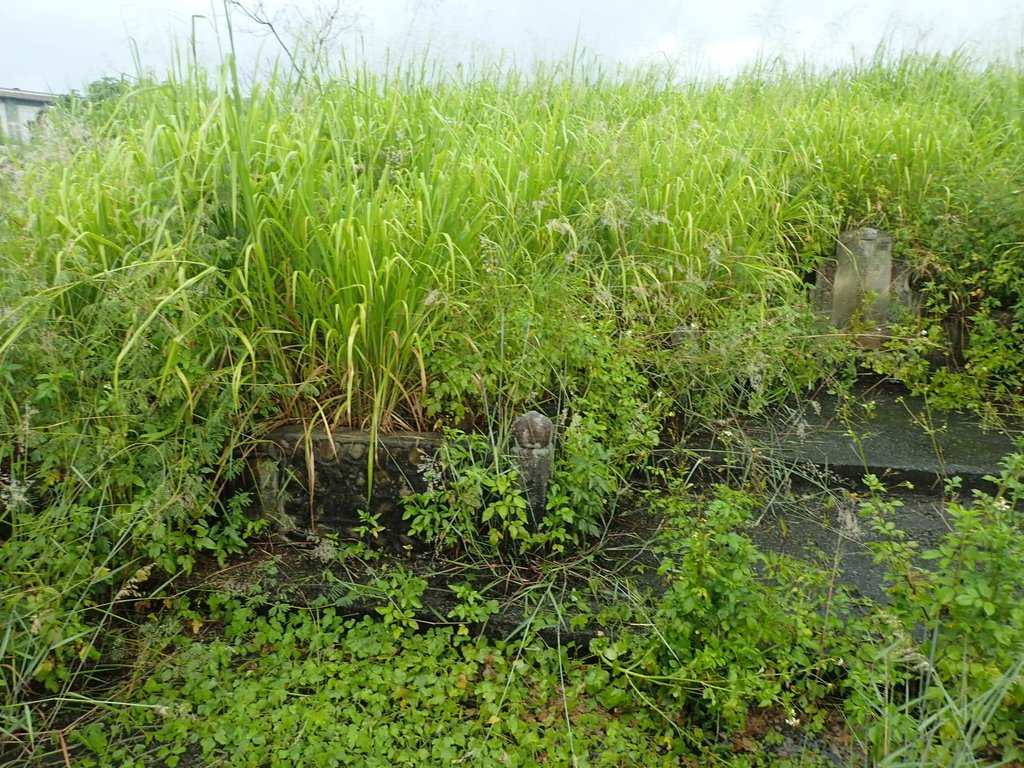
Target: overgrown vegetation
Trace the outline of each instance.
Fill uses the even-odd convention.
[[[379,74],[357,69],[300,79],[281,73],[243,89],[230,61],[215,74],[187,68],[51,111],[40,139],[0,165],[0,388],[0,549],[0,725],[6,758],[76,760],[75,765],[496,764],[685,764],[694,759],[750,766],[771,758],[737,743],[755,712],[824,725],[831,712],[845,711],[857,748],[875,762],[927,765],[1020,759],[1024,617],[1021,613],[1020,457],[1012,457],[998,496],[950,506],[955,530],[920,563],[897,536],[879,550],[894,577],[885,613],[857,606],[820,571],[760,553],[743,531],[756,500],[749,488],[697,494],[651,458],[661,442],[757,413],[827,379],[850,379],[860,366],[892,376],[941,405],[1001,412],[1019,410],[1024,341],[1021,64],[976,65],[961,57],[885,56],[830,73],[765,65],[728,82],[685,83],[657,70],[611,76],[582,66],[448,73],[421,67]],[[489,640],[476,632],[498,608],[470,581],[453,586],[457,607],[436,628],[420,626],[422,583],[401,570],[373,584],[384,600],[375,620],[344,617],[337,604],[267,605],[260,594],[180,595],[178,582],[203,557],[224,563],[263,531],[245,473],[246,459],[269,427],[290,419],[379,430],[438,427],[458,432],[431,492],[410,501],[406,517],[442,554],[505,564],[526,553],[543,586],[546,561],[563,574],[600,539],[627,496],[664,517],[659,590],[604,583],[600,609],[573,592],[574,622],[598,634],[587,648],[541,642],[540,602],[528,609],[515,637]],[[840,229],[861,224],[893,230],[926,306],[875,353],[820,325],[807,307],[805,279],[830,251]],[[510,418],[533,407],[556,419],[559,451],[551,501],[536,529],[506,454]],[[885,531],[888,503],[877,484],[864,512]],[[553,626],[566,626],[550,587],[537,587],[557,613]],[[641,474],[657,489],[637,495]]]

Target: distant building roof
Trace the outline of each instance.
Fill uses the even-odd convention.
[[[0,88],[0,99],[10,99],[43,104],[47,104],[55,102],[60,96],[55,94],[40,92],[28,91],[15,88]]]

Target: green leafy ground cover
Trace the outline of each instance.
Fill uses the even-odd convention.
[[[245,87],[230,62],[214,74],[183,68],[101,99],[72,101],[53,111],[36,143],[10,151],[0,165],[0,434],[2,484],[0,606],[0,724],[6,760],[109,765],[451,764],[755,764],[778,759],[745,747],[752,712],[823,726],[836,711],[846,716],[848,759],[919,765],[1020,759],[1022,641],[1018,457],[1013,456],[999,496],[950,506],[957,526],[921,568],[892,519],[892,502],[875,486],[863,509],[891,535],[879,554],[893,573],[887,610],[854,609],[827,573],[764,556],[742,532],[758,498],[749,487],[699,496],[653,462],[654,448],[689,431],[734,429],[733,416],[760,412],[823,381],[839,386],[864,368],[896,378],[940,405],[1020,412],[1024,219],[1020,63],[887,55],[830,73],[765,65],[728,82],[688,83],[656,71],[607,75],[577,64],[532,72],[342,71],[331,77],[272,77]],[[473,584],[463,585],[451,626],[419,626],[417,582],[400,573],[378,585],[383,599],[377,622],[346,619],[335,604],[269,606],[250,596],[184,596],[177,587],[201,557],[225,562],[263,535],[245,465],[267,428],[286,419],[371,429],[442,427],[469,435],[439,469],[437,487],[408,505],[409,521],[447,556],[512,569],[521,556],[542,562],[597,545],[640,472],[660,490],[643,501],[665,516],[663,590],[594,616],[604,634],[584,649],[541,643],[528,624],[514,640],[486,639],[473,630],[492,610]],[[843,228],[862,225],[890,229],[914,271],[926,311],[902,323],[882,351],[867,353],[810,315],[804,282]],[[552,497],[541,526],[531,530],[506,451],[510,418],[531,407],[555,417],[560,445]]]

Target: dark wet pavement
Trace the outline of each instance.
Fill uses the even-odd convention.
[[[967,487],[985,487],[984,476],[998,474],[1000,459],[1015,450],[1014,439],[1024,434],[1024,424],[1019,419],[1008,420],[999,428],[984,424],[978,416],[970,413],[937,411],[928,407],[922,398],[912,397],[893,385],[863,386],[854,393],[854,399],[847,402],[824,392],[785,409],[762,422],[749,424],[750,436],[764,445],[777,459],[808,463],[823,470],[847,477],[859,478],[868,472],[911,481],[921,490],[942,491],[944,478],[960,476]]]
[[[858,390],[852,403],[824,393],[781,411],[771,419],[749,425],[746,434],[775,467],[776,481],[785,476],[786,492],[766,507],[749,532],[763,550],[814,561],[829,569],[837,568],[841,582],[872,600],[884,600],[883,568],[874,562],[869,544],[881,540],[860,508],[872,498],[863,479],[868,472],[876,475],[887,490],[876,500],[894,502],[885,515],[922,551],[934,547],[950,529],[944,509],[946,500],[969,501],[975,491],[994,493],[997,485],[989,479],[999,476],[1002,458],[1013,451],[1024,426],[1020,421],[1005,423],[1000,430],[988,427],[974,414],[939,412],[895,387],[875,385]],[[946,481],[957,478],[954,489]]]

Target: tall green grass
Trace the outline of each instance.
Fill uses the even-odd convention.
[[[185,68],[162,83],[144,82],[96,123],[82,117],[90,137],[68,164],[32,169],[49,178],[27,188],[26,215],[34,226],[33,258],[46,261],[45,280],[60,282],[71,257],[94,269],[115,269],[159,249],[219,270],[241,298],[232,318],[249,338],[263,335],[259,354],[272,374],[295,389],[283,405],[297,416],[316,411],[331,425],[412,425],[422,422],[425,351],[449,301],[469,299],[494,271],[540,282],[565,258],[577,267],[558,278],[594,280],[621,300],[653,292],[670,322],[696,314],[715,315],[719,300],[767,306],[797,300],[801,278],[829,249],[838,230],[853,223],[897,228],[911,237],[899,247],[939,278],[949,266],[916,221],[920,213],[975,203],[954,186],[967,174],[981,178],[990,169],[1000,184],[1021,171],[1012,149],[1020,118],[1010,96],[1020,83],[1012,67],[979,73],[958,58],[929,60],[908,56],[833,73],[767,68],[753,70],[731,83],[679,84],[653,71],[620,78],[583,72],[484,72],[447,77],[420,66],[382,76],[358,69],[306,85],[277,74],[241,93],[228,67],[214,78]],[[92,300],[77,290],[61,301],[68,312]],[[1012,231],[997,248],[1008,248],[1021,233]]]

